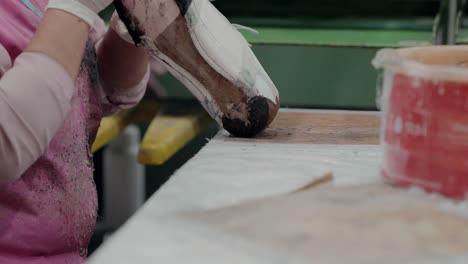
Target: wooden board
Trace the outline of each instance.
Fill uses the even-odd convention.
[[[366,113],[333,111],[321,112],[287,112],[280,112],[274,121],[268,129],[253,139],[244,139],[231,137],[227,137],[225,141],[236,142],[271,143],[276,143],[295,144],[300,143],[323,144],[379,144],[380,116],[376,113]]]
[[[303,192],[263,200],[227,208],[204,212],[195,212],[185,217],[218,232],[225,242],[227,234],[235,239],[242,239],[283,254],[285,260],[302,260],[294,263],[360,264],[421,263],[459,263],[460,258],[468,261],[468,217],[462,214],[466,209],[458,211],[452,202],[439,198],[393,188],[382,184],[350,187],[321,187]]]

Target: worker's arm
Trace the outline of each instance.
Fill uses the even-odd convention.
[[[71,79],[75,79],[78,73],[88,37],[90,27],[86,22],[75,16],[61,10],[53,9],[48,9],[41,23],[25,52],[32,52],[41,53],[56,61],[64,67]]]
[[[98,45],[98,64],[103,92],[104,102],[108,104],[114,111],[120,108],[128,108],[138,103],[143,96],[149,79],[150,70],[147,52],[142,48],[128,42],[120,35],[111,26]],[[115,13],[111,23],[117,23],[118,18]]]
[[[81,18],[59,9],[48,9],[38,29],[25,51],[16,58],[13,66],[5,47],[0,45],[0,62],[9,63],[9,70],[3,73],[0,80],[0,181],[8,181],[15,180],[43,154],[55,134],[61,126],[70,108],[70,103],[74,89],[74,80],[78,73],[90,29],[89,23],[85,23]]]

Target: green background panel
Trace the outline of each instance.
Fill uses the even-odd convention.
[[[371,61],[375,54],[376,49],[320,47],[259,45],[252,48],[280,91],[281,104],[286,107],[296,106],[301,107],[334,108],[375,109],[375,93],[376,73],[372,67]],[[162,78],[163,84],[167,87],[170,97],[177,98],[187,98],[192,96],[187,89],[171,76],[167,75]]]
[[[294,28],[276,28],[256,27],[255,29],[260,33],[257,35],[249,32],[245,33],[246,37],[250,43],[255,44],[282,45],[297,45],[322,46],[376,48],[409,46],[420,45],[431,45],[432,32],[428,31],[398,30],[367,30],[363,29],[359,30],[339,29],[316,29]]]

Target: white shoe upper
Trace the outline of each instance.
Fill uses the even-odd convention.
[[[185,15],[192,39],[198,51],[207,62],[213,68],[227,79],[239,84],[244,88],[247,95],[254,96],[262,96],[276,103],[279,96],[277,89],[261,65],[252,51],[248,43],[243,36],[208,0],[193,0]]]

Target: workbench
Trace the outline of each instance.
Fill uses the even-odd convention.
[[[379,165],[383,156],[379,144],[380,117],[378,112],[326,111],[282,109],[270,128],[254,139],[232,138],[223,130],[182,168],[120,229],[112,235],[89,259],[89,263],[312,263],[316,255],[318,263],[404,263],[468,263],[468,236],[462,227],[468,225],[467,208],[436,196],[396,188],[386,183],[379,175]],[[456,243],[443,243],[453,238]],[[432,244],[431,240],[438,240],[439,244]],[[446,227],[447,235],[440,231]],[[327,182],[332,174],[333,182]]]

